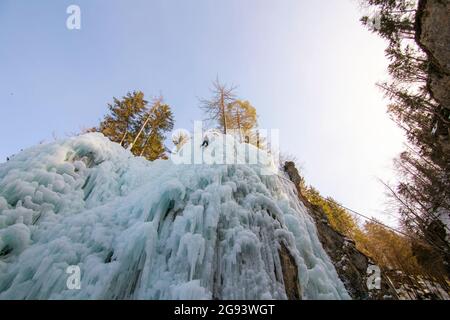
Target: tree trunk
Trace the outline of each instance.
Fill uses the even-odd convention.
[[[221,98],[220,102],[221,106],[221,110],[223,119],[224,130],[224,134],[227,134],[227,126],[226,115],[224,99],[224,94],[225,93],[221,92]]]
[[[134,146],[134,145],[137,141],[142,132],[149,121],[150,119],[150,114],[149,114],[146,120],[142,126],[141,127],[139,132],[132,143],[130,151],[131,151]]]
[[[237,125],[239,132],[240,143],[242,143],[241,125],[240,120],[240,113],[241,112],[237,111]]]
[[[120,145],[122,146],[127,135],[128,131],[126,129],[125,132],[122,139],[121,138]]]
[[[152,136],[153,132],[153,129],[148,136],[142,147],[142,149],[140,155],[141,156],[142,156],[149,141],[151,136]]]

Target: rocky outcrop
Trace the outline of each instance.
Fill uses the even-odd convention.
[[[396,296],[395,290],[392,289],[389,278],[384,276],[381,272],[381,290],[369,290],[367,283],[369,267],[374,264],[371,259],[358,250],[355,245],[355,242],[332,228],[325,213],[318,207],[311,204],[302,194],[300,186],[302,179],[297,170],[293,162],[286,162],[284,168],[289,178],[296,186],[299,198],[305,205],[315,221],[320,242],[332,261],[340,278],[353,299],[394,299]]]
[[[429,88],[434,98],[439,102],[446,107],[450,107],[450,22],[450,0],[420,0],[416,24],[417,28],[416,35],[416,40],[419,45],[427,54],[430,61],[430,69]]]
[[[281,243],[281,247],[279,251],[280,260],[282,269],[283,277],[283,281],[285,286],[286,294],[289,300],[301,300],[301,293],[299,285],[298,268],[294,258],[284,243]]]
[[[399,270],[389,270],[386,272],[396,289],[399,299],[404,300],[450,300],[450,293],[448,283],[443,279],[436,279],[435,277],[423,275],[416,275],[406,274]]]
[[[416,17],[416,34],[415,39],[420,48],[428,55],[429,65],[427,85],[430,95],[437,101],[440,106],[439,114],[448,121],[450,118],[450,24],[450,0],[420,0]],[[444,149],[450,151],[450,127],[448,125],[443,125],[443,119],[437,119],[437,124],[442,123],[435,128],[438,137],[442,140]]]
[[[450,169],[450,160],[448,156],[450,153],[450,0],[419,0],[415,26],[416,28],[416,34],[415,39],[420,48],[425,52],[428,58],[429,64],[427,83],[427,89],[431,96],[438,104],[438,116],[435,116],[434,122],[433,133],[436,138],[438,148],[434,151],[439,157],[441,166],[446,169],[447,173]],[[445,250],[448,250],[448,244],[443,241],[449,234],[445,229],[443,224],[439,221],[435,221],[429,228],[428,236],[432,236],[432,241]],[[444,207],[437,210],[440,219],[444,222],[448,220],[450,213]],[[446,272],[449,273],[450,263],[447,255],[445,257],[447,269]]]

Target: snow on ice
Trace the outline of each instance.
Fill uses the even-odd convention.
[[[27,149],[0,166],[0,299],[287,299],[279,253],[281,243],[285,244],[298,265],[299,285],[303,299],[349,299],[348,294],[318,239],[315,226],[305,207],[298,201],[293,185],[275,175],[268,175],[267,170],[274,170],[269,156],[262,156],[256,164],[182,164],[181,157],[198,152],[221,153],[224,149],[232,150],[240,157],[248,157],[254,147],[238,143],[228,136],[224,145],[221,139],[212,139],[207,149],[188,143],[170,160],[146,161],[96,133],[92,133]],[[70,266],[79,266],[81,273],[80,290],[68,289],[66,269]]]

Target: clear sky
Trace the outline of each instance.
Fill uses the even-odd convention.
[[[192,129],[192,121],[202,119],[197,98],[207,96],[211,81],[218,75],[223,82],[237,84],[240,97],[250,101],[257,108],[261,128],[280,128],[281,150],[295,155],[301,163],[308,183],[313,185],[325,195],[333,197],[347,206],[392,223],[390,216],[381,214],[385,207],[384,189],[375,178],[393,179],[392,160],[402,149],[403,136],[386,114],[386,102],[374,83],[386,78],[387,61],[384,56],[385,43],[375,35],[369,33],[359,22],[361,13],[356,0],[85,0],[0,0],[0,161],[19,150],[56,136],[60,138],[83,127],[97,125],[113,96],[120,97],[133,90],[142,90],[148,97],[162,93],[174,110],[177,128]],[[66,9],[71,3],[81,7],[81,30],[67,30],[66,25]]]

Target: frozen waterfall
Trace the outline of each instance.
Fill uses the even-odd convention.
[[[172,160],[149,161],[138,157],[99,134],[92,133],[27,149],[0,166],[0,299],[289,299],[287,287],[298,289],[301,299],[350,299],[348,294],[318,239],[316,228],[306,209],[298,199],[293,185],[276,175],[261,174],[263,170],[273,170],[266,158],[254,165],[182,164],[176,154]],[[211,141],[207,153],[220,153],[225,148],[232,148],[240,154],[253,147],[228,139],[224,146],[219,140]],[[80,271],[80,286],[76,289],[68,287],[68,266],[78,266]],[[293,260],[295,273],[288,281],[284,264]],[[196,148],[188,143],[180,152],[185,154]],[[280,252],[288,253],[287,259]]]

